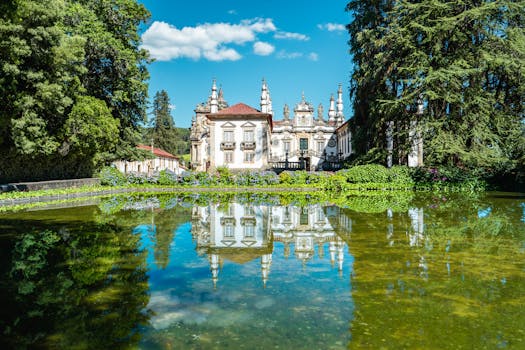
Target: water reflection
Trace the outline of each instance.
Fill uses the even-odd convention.
[[[6,306],[0,312],[5,348],[53,347],[171,349],[239,348],[330,349],[392,348],[396,349],[525,348],[525,334],[521,326],[525,321],[525,230],[523,201],[506,199],[450,199],[443,196],[405,201],[386,200],[382,197],[348,198],[346,207],[302,201],[299,205],[276,202],[262,204],[256,200],[192,201],[171,196],[138,198],[112,198],[95,207],[36,212],[0,217],[2,269],[1,293]]]
[[[259,259],[261,277],[264,288],[268,282],[274,250],[274,244],[282,244],[284,259],[292,256],[300,262],[304,268],[309,261],[313,260],[316,250],[318,259],[324,259],[326,244],[332,268],[336,265],[341,276],[343,272],[344,256],[344,250],[347,245],[336,233],[330,222],[329,217],[342,217],[336,207],[324,207],[318,204],[301,207],[293,206],[268,206],[236,203],[235,202],[224,204],[213,204],[203,207],[194,207],[192,211],[192,234],[197,243],[197,251],[208,256],[213,284],[216,288],[219,277],[220,266],[227,260],[240,264]]]

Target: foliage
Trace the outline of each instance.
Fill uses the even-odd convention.
[[[194,186],[207,187],[213,186],[252,187],[280,186],[309,187],[332,191],[373,190],[410,190],[414,189],[427,190],[465,191],[482,190],[486,188],[486,184],[481,177],[454,167],[427,168],[409,168],[405,166],[394,166],[390,168],[375,164],[368,164],[341,170],[335,173],[296,171],[285,171],[278,175],[270,171],[252,171],[233,173],[227,168],[218,168],[216,173],[196,172],[188,171],[179,176],[167,171],[163,171],[150,177],[138,174],[131,174],[118,176],[115,169],[110,168],[102,184],[112,183],[116,185],[131,184],[148,184]]]
[[[522,170],[525,151],[525,86],[523,82],[525,75],[525,34],[523,30],[525,2],[504,0],[495,6],[493,1],[442,1],[424,2],[408,0],[393,0],[378,2],[367,0],[351,0],[346,7],[352,15],[352,22],[348,25],[350,50],[353,58],[352,93],[355,114],[352,122],[354,149],[366,159],[386,161],[386,122],[394,122],[393,139],[398,148],[393,155],[398,164],[406,164],[410,135],[411,123],[417,119],[416,131],[423,134],[425,150],[425,163],[440,166],[460,167],[471,171],[480,169],[489,177],[499,174],[510,174]],[[423,103],[424,111],[418,111],[419,100]]]
[[[114,147],[118,141],[118,135],[120,122],[111,115],[111,112],[104,101],[98,99],[90,96],[80,96],[71,111],[64,125],[66,137],[62,148],[74,147],[77,153],[86,156],[92,156],[95,154]]]
[[[39,348],[43,347],[70,348],[80,346],[84,348],[123,348],[134,347],[139,339],[133,335],[137,327],[145,326],[149,317],[144,310],[148,305],[147,280],[145,265],[145,254],[138,252],[138,237],[132,236],[130,232],[110,225],[79,224],[75,223],[63,224],[30,231],[15,224],[16,242],[2,255],[2,268],[0,272],[3,281],[11,281],[3,287],[5,305],[0,323],[4,332],[0,343],[5,348]]]
[[[447,190],[459,189],[467,191],[481,191],[486,189],[487,184],[482,175],[477,175],[470,171],[456,167],[441,166],[441,167],[430,168],[420,167],[411,169],[411,176],[415,181],[418,189],[442,190],[449,189]]]
[[[70,0],[25,0],[6,3],[0,13],[0,139],[0,160],[22,158],[0,173],[0,181],[33,180],[90,176],[106,161],[118,157],[128,157],[134,154],[138,133],[138,125],[144,120],[147,91],[146,79],[148,75],[145,65],[148,60],[147,53],[139,48],[138,26],[150,16],[143,5],[131,0],[74,1]],[[32,172],[27,171],[28,162],[36,164]]]
[[[153,117],[151,121],[152,126],[147,128],[143,129],[143,144],[149,144],[153,142],[154,146],[173,154],[179,154],[180,149],[176,146],[179,141],[179,132],[177,128],[175,128],[175,124],[171,115],[171,105],[169,97],[165,90],[161,90],[155,94],[153,102]]]
[[[99,176],[102,185],[117,186],[124,185],[126,182],[126,176],[117,169],[113,167],[105,167],[100,171]]]
[[[389,170],[383,166],[374,164],[358,166],[352,168],[339,171],[340,175],[344,176],[348,182],[353,183],[362,183],[371,182],[384,183],[388,182],[389,178]]]
[[[234,174],[226,167],[219,167],[215,170],[217,171],[218,183],[226,185],[230,185],[234,184]]]
[[[174,185],[178,183],[179,179],[178,175],[173,172],[169,170],[163,170],[159,172],[158,183],[160,185]]]

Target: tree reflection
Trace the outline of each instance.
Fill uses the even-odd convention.
[[[138,250],[138,238],[112,225],[81,224],[75,227],[65,225],[57,229],[35,230],[20,234],[11,246],[2,245],[2,289],[4,305],[1,312],[4,348],[33,348],[37,347],[101,349],[106,348],[124,348],[137,343],[140,337],[138,331],[140,327],[147,324],[149,316],[144,310],[148,303],[148,278],[146,274],[145,254]]]

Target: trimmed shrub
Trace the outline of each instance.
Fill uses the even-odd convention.
[[[344,176],[349,183],[387,183],[390,177],[389,174],[388,169],[381,165],[373,164],[357,166],[351,168],[338,171],[337,174]]]

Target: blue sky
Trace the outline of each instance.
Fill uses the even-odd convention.
[[[167,90],[173,107],[172,113],[177,127],[189,127],[195,106],[209,97],[213,77],[222,86],[225,98],[230,105],[242,102],[258,109],[262,78],[266,79],[271,92],[275,119],[282,119],[283,106],[286,102],[291,108],[300,101],[303,90],[307,100],[317,107],[320,102],[324,106],[325,118],[328,111],[330,95],[336,93],[339,83],[343,84],[345,114],[347,118],[352,115],[348,93],[351,63],[347,45],[348,35],[344,28],[351,16],[344,9],[347,1],[332,0],[324,1],[269,0],[256,2],[235,0],[209,1],[197,1],[141,0],[151,13],[151,20],[142,27],[143,47],[147,49],[156,60],[149,66],[150,76],[150,99],[161,89]]]

